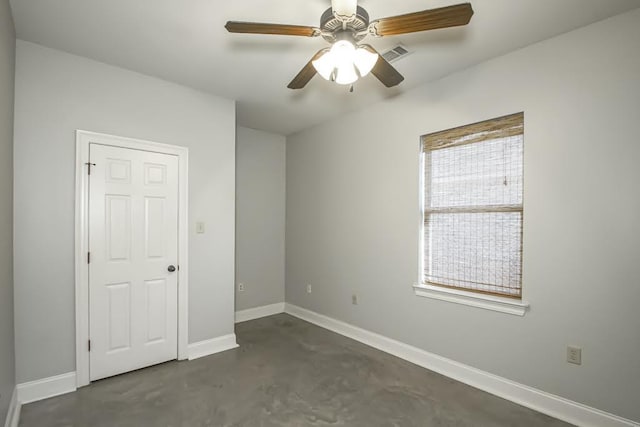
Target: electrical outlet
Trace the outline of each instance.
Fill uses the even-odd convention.
[[[578,347],[572,346],[568,346],[567,349],[567,362],[572,364],[581,365],[581,355],[582,349]]]
[[[358,305],[358,298],[356,294],[353,294],[352,297],[352,304],[354,305]]]
[[[311,284],[307,284],[306,287],[307,293],[310,294],[312,293],[312,286]]]
[[[243,292],[245,291],[245,287],[244,283],[239,283],[238,286],[238,290],[239,292]]]

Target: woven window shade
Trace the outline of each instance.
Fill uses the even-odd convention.
[[[512,115],[423,136],[424,204],[424,282],[433,285],[517,298],[521,298],[522,258],[523,189],[523,113]]]

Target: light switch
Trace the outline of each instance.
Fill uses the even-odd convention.
[[[197,222],[196,225],[196,233],[201,234],[205,233],[205,226],[204,222]]]

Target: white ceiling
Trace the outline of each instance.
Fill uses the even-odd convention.
[[[321,13],[330,6],[330,0],[239,0],[231,1],[197,0],[11,0],[18,38],[168,80],[237,101],[238,125],[287,135],[323,122],[343,112],[354,110],[485,60],[608,17],[639,7],[640,0],[470,0],[475,12],[470,24],[464,27],[368,40],[380,52],[401,43],[414,53],[393,65],[407,78],[398,88],[386,89],[371,75],[356,84],[354,94],[345,88],[315,77],[305,89],[293,91],[285,87],[315,52],[327,44],[321,38],[228,34],[224,28],[226,20],[257,21],[318,26]],[[460,3],[464,0],[361,0],[360,5],[366,8],[372,19]]]

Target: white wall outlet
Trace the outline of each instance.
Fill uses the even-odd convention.
[[[245,290],[245,284],[243,283],[239,283],[238,286],[238,291],[240,292],[244,292]]]
[[[196,225],[196,233],[201,234],[205,233],[205,223],[203,222],[197,222]]]
[[[312,286],[311,284],[307,284],[306,286],[306,290],[308,294],[311,294],[312,292]]]
[[[356,294],[353,294],[352,297],[352,304],[354,305],[358,305],[358,298]]]
[[[568,346],[567,349],[567,362],[572,364],[581,365],[581,355],[582,349],[578,347],[574,346]]]

